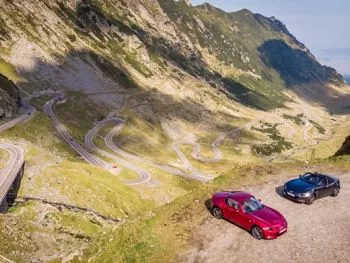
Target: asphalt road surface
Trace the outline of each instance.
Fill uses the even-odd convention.
[[[24,151],[21,147],[14,145],[0,142],[0,149],[4,150],[9,153],[10,157],[6,167],[0,171],[0,204],[2,203],[21,169],[24,163]]]

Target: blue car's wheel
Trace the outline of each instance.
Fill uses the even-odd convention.
[[[316,199],[316,198],[314,194],[310,196],[310,197],[306,202],[307,205],[312,205]]]
[[[333,192],[331,196],[334,197],[338,196],[339,192],[340,192],[340,188],[338,186]]]

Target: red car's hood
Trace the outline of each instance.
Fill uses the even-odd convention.
[[[251,213],[252,216],[261,221],[263,221],[263,222],[273,226],[277,225],[284,226],[286,223],[286,219],[277,211],[267,206],[265,206],[261,209]]]

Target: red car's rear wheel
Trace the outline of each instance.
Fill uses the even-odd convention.
[[[212,211],[213,214],[215,218],[220,219],[222,219],[222,212],[220,208],[218,207],[214,207]]]
[[[263,232],[261,228],[257,226],[254,226],[252,229],[251,233],[254,238],[258,240],[260,240],[264,238],[264,236]]]

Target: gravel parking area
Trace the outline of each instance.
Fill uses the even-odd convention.
[[[193,247],[179,258],[181,262],[350,262],[350,173],[336,175],[341,181],[341,191],[338,197],[328,197],[317,200],[310,206],[292,202],[278,195],[278,186],[282,186],[285,180],[278,180],[255,187],[242,189],[250,192],[267,204],[281,212],[286,218],[289,225],[288,232],[277,239],[269,241],[265,240],[261,241],[256,240],[247,232],[224,220],[218,220],[210,216],[199,228],[193,243]]]

